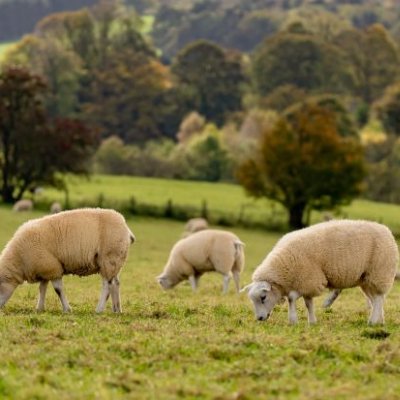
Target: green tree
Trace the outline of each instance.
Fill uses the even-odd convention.
[[[43,103],[46,88],[42,79],[22,68],[10,67],[0,73],[0,191],[3,201],[11,203],[21,198],[26,190],[32,189],[41,184],[47,184],[56,186],[63,183],[59,175],[67,172],[84,173],[88,171],[90,157],[97,142],[96,132],[83,124],[79,121],[70,119],[62,119],[50,120],[46,112]]]
[[[338,35],[335,41],[341,48],[344,53],[344,58],[348,66],[352,78],[349,82],[349,86],[353,94],[363,99],[365,103],[369,105],[381,96],[385,88],[398,79],[400,70],[399,65],[399,55],[395,44],[390,36],[383,26],[375,24],[363,30],[352,29],[345,31]]]
[[[51,38],[44,39],[37,36],[27,35],[9,49],[5,58],[2,64],[14,64],[26,67],[36,74],[41,76],[45,79],[48,89],[46,99],[46,107],[51,116],[71,116],[76,113],[80,86],[80,82],[83,72],[81,61],[79,57],[73,52],[64,47],[60,42]]]
[[[127,49],[122,53],[115,53],[102,68],[95,71],[91,84],[86,94],[87,99],[82,107],[84,119],[99,126],[103,138],[116,134],[126,143],[143,143],[149,140],[161,137],[163,133],[161,129],[163,104],[162,99],[163,92],[167,91],[171,85],[167,70],[162,64],[155,60],[150,60],[141,54]]]
[[[214,122],[219,125],[222,125],[226,118],[228,113],[241,109],[242,91],[242,85],[245,79],[242,69],[241,60],[239,55],[235,53],[225,51],[220,47],[210,42],[201,40],[193,43],[184,48],[177,56],[172,66],[172,70],[178,80],[178,84],[188,89],[192,95],[192,109],[197,111],[208,120]]]
[[[384,128],[387,133],[397,135],[395,136],[400,136],[400,83],[397,83],[387,88],[382,98],[375,103],[374,107],[377,112],[378,117],[382,122]]]
[[[323,108],[316,106],[305,105],[293,115],[289,121],[282,118],[274,125],[272,129],[266,130],[261,140],[259,154],[255,157],[250,158],[241,165],[237,172],[237,178],[244,187],[248,193],[256,197],[267,197],[280,203],[289,211],[288,225],[293,229],[298,229],[308,224],[311,210],[316,209],[330,209],[348,202],[360,193],[362,184],[365,174],[363,151],[359,143],[352,139],[342,138],[337,132],[335,119],[331,112]]]
[[[281,32],[265,40],[255,51],[252,58],[252,77],[255,91],[261,96],[266,96],[279,86],[286,85],[293,85],[306,91],[327,91],[338,92],[342,87],[344,70],[340,60],[340,53],[337,47],[323,42],[317,37],[303,31],[303,25],[298,27],[292,26],[290,31]]]

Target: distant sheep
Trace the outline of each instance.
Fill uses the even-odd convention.
[[[226,231],[214,230],[205,230],[194,233],[186,238],[180,240],[173,246],[167,263],[162,274],[157,278],[163,289],[169,289],[173,287],[183,280],[189,279],[193,290],[196,290],[200,277],[206,272],[215,271],[220,273],[224,276],[223,285],[223,293],[227,292],[231,275],[233,278],[237,292],[240,288],[240,274],[244,267],[244,253],[243,249],[244,245],[238,237],[232,233]]]
[[[28,199],[24,199],[17,201],[13,206],[13,211],[19,212],[26,211],[31,211],[33,208],[33,204],[32,200]]]
[[[50,207],[50,212],[51,214],[55,214],[60,212],[62,211],[62,207],[60,203],[58,202],[53,202]]]
[[[99,273],[103,279],[103,287],[100,299],[96,311],[100,312],[104,310],[107,299],[111,295],[114,312],[121,312],[118,275],[127,257],[129,246],[135,239],[133,234],[128,227],[123,216],[114,210],[84,208],[60,213],[28,221],[19,227],[0,255],[0,308],[5,305],[18,285],[26,281],[30,283],[40,282],[39,292],[38,311],[44,310],[45,295],[48,283],[50,280],[60,300],[65,313],[71,310],[63,290],[62,279],[63,275],[70,274],[84,276]]]
[[[185,226],[183,237],[187,237],[193,233],[203,230],[208,229],[209,227],[207,220],[203,218],[193,218],[188,220]]]
[[[316,323],[313,307],[313,297],[320,295],[325,288],[334,289],[324,305],[330,305],[342,289],[359,286],[365,294],[372,307],[369,324],[384,323],[383,305],[385,296],[393,285],[399,259],[399,251],[393,235],[386,226],[374,222],[351,220],[333,220],[292,232],[283,236],[253,274],[253,283],[242,290],[249,289],[249,297],[253,302],[257,320],[267,320],[274,306],[285,296],[289,300],[289,323],[297,323],[296,300],[303,296],[308,312],[309,323]]]

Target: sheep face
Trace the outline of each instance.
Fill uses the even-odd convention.
[[[161,275],[157,277],[158,282],[163,289],[166,290],[171,289],[176,285],[168,275],[164,274]]]
[[[282,299],[282,295],[280,293],[277,289],[272,287],[271,284],[265,281],[261,281],[259,282],[255,282],[249,285],[249,290],[248,297],[252,300],[254,307],[256,319],[260,321],[267,320],[269,317],[275,305]]]

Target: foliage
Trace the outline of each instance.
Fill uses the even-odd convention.
[[[249,159],[239,168],[237,176],[239,180],[249,193],[257,197],[266,197],[278,201],[287,209],[289,216],[289,226],[293,229],[300,228],[309,223],[308,219],[303,214],[313,209],[329,209],[349,201],[360,193],[361,184],[365,174],[362,149],[354,139],[342,139],[337,131],[334,115],[329,111],[321,107],[304,104],[302,108],[292,114],[289,120],[280,119],[271,130],[265,132],[260,145],[260,152],[258,156]]]
[[[11,65],[16,64],[25,68],[29,68],[34,73],[41,76],[46,80],[46,84],[48,88],[48,94],[46,97],[46,108],[52,116],[72,116],[76,111],[78,99],[78,93],[80,86],[80,80],[83,72],[81,66],[81,62],[76,54],[62,46],[60,42],[50,37],[44,40],[32,35],[28,35],[9,48],[4,63]]]
[[[389,136],[381,141],[368,143],[366,147],[366,159],[368,163],[368,175],[366,181],[366,185],[365,196],[371,200],[395,203],[400,203],[400,143],[398,138],[393,136]]]
[[[153,105],[159,103],[162,92],[168,90],[169,80],[165,68],[158,62],[154,60],[148,60],[138,53],[126,50],[122,53],[114,53],[104,67],[93,72],[93,79],[87,91],[87,100],[82,104],[83,117],[89,121],[100,126],[103,138],[115,133],[126,143],[142,143],[148,140],[161,137],[162,133],[160,129],[160,113],[158,108]]]
[[[180,125],[179,130],[177,134],[177,138],[180,143],[184,142],[190,139],[194,135],[202,132],[205,126],[206,121],[204,117],[197,113],[198,112],[193,111],[184,118]]]
[[[142,147],[134,145],[125,145],[119,137],[113,136],[104,140],[96,153],[94,160],[96,172],[117,175],[154,176],[171,178],[175,176],[177,167],[175,161],[171,156],[174,147],[174,143],[168,140],[160,141],[149,141]]]
[[[229,160],[227,151],[223,146],[220,133],[213,125],[208,125],[200,135],[196,135],[186,145],[184,149],[185,157],[191,170],[188,174],[184,172],[182,174],[182,178],[208,181],[215,182],[219,181],[225,178],[229,177]]]
[[[397,135],[395,136],[400,136],[400,82],[387,88],[385,92],[383,97],[377,101],[374,108],[376,109],[379,118],[382,122],[384,128],[387,133]]]
[[[242,85],[245,79],[242,69],[241,59],[239,55],[235,53],[231,53],[210,42],[204,41],[199,41],[191,44],[182,50],[177,56],[172,67],[173,72],[177,78],[180,84],[189,88],[193,94],[192,101],[193,106],[192,109],[196,110],[208,120],[216,123],[220,125],[225,121],[228,113],[241,109]]]
[[[350,115],[340,97],[334,95],[324,94],[325,95],[311,96],[307,97],[306,99],[295,104],[285,110],[286,117],[290,120],[293,115],[295,119],[297,114],[304,106],[304,104],[320,107],[331,112],[334,117],[337,132],[343,137],[348,137],[357,138],[358,134],[356,127],[350,116]]]
[[[87,172],[89,159],[96,142],[96,132],[78,121],[69,119],[59,119],[52,121],[46,113],[42,100],[45,93],[45,85],[39,77],[21,68],[7,68],[0,75],[0,103],[1,195],[4,202],[12,202],[21,198],[26,190],[31,189],[40,184],[60,185],[57,173],[73,172],[82,173]]]
[[[352,90],[353,94],[363,99],[366,104],[370,104],[375,100],[381,96],[385,87],[394,82],[399,76],[399,55],[395,44],[388,33],[383,26],[377,25],[373,25],[363,30],[350,29],[339,34],[335,41],[340,47],[344,53],[344,61],[349,65],[352,78],[349,82],[349,86]]]
[[[297,32],[292,25],[293,31],[283,31],[265,40],[254,52],[251,66],[254,90],[261,96],[269,95],[276,88],[283,85],[293,85],[306,91],[337,91],[341,89],[342,77],[344,71],[338,49],[334,46],[323,42],[319,38],[301,30]]]

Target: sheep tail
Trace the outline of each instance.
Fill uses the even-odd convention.
[[[244,253],[243,249],[245,245],[244,243],[239,240],[235,240],[234,242],[235,256],[235,267],[237,267],[232,269],[237,269],[238,271],[242,271],[244,267]]]

